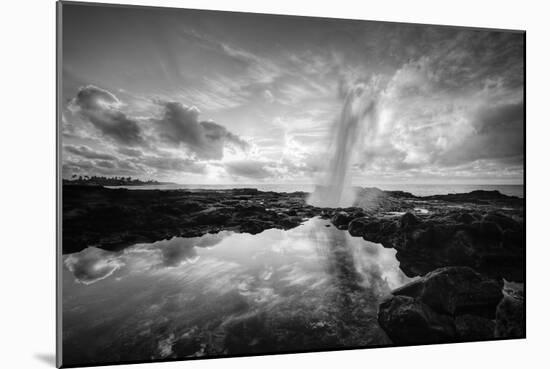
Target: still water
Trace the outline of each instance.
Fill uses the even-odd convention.
[[[384,345],[390,342],[378,325],[376,318],[378,304],[393,289],[411,280],[401,272],[394,250],[350,236],[348,232],[335,229],[328,221],[315,218],[289,231],[271,229],[256,235],[225,232],[194,238],[175,238],[148,244],[138,244],[118,252],[109,252],[93,247],[64,257],[63,290],[63,348],[64,364],[92,363],[260,353]]]

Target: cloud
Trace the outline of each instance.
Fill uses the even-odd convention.
[[[450,148],[437,159],[437,162],[443,165],[457,165],[472,162],[478,160],[495,160],[509,163],[511,159],[516,162],[522,162],[524,147],[524,141],[523,126],[524,122],[523,115],[524,107],[523,103],[515,103],[481,108],[475,111],[472,115],[471,122],[473,129],[472,133],[464,138],[462,142]]]
[[[275,100],[273,93],[269,90],[264,90],[263,95],[264,99],[270,103],[273,103]]]
[[[255,179],[263,179],[272,176],[273,174],[270,170],[266,169],[266,163],[258,161],[250,160],[244,160],[240,161],[236,161],[228,162],[224,164],[226,171],[231,175],[250,178]]]
[[[84,158],[91,159],[112,160],[116,160],[115,156],[98,152],[95,151],[86,146],[79,146],[79,147],[71,145],[64,146],[64,150],[72,154],[80,156]]]
[[[74,101],[78,106],[84,110],[97,110],[108,107],[114,107],[122,105],[119,100],[115,95],[108,91],[92,85],[88,85],[80,88]]]
[[[206,170],[206,164],[191,159],[168,155],[159,155],[143,154],[140,156],[130,156],[124,159],[120,158],[116,158],[113,160],[102,160],[99,158],[94,158],[95,160],[82,159],[78,160],[69,160],[65,158],[63,165],[63,173],[64,177],[70,177],[74,174],[81,175],[127,175],[149,178],[153,177],[157,178],[184,173],[204,173]]]
[[[67,160],[65,157],[63,164],[63,174],[65,177],[69,176],[73,174],[86,174],[93,173],[96,167],[93,161],[87,160]]]
[[[133,58],[133,53],[122,52],[118,41],[88,31],[90,39],[104,54],[82,49],[90,58],[72,57],[68,64],[75,75],[67,74],[64,95],[70,103],[63,120],[64,142],[73,147],[64,151],[67,167],[116,175],[119,170],[135,171],[140,177],[178,182],[215,183],[243,178],[310,182],[328,159],[332,123],[337,124],[343,98],[351,86],[376,76],[385,87],[381,97],[379,122],[359,139],[363,145],[354,167],[354,179],[362,177],[371,180],[392,175],[444,178],[448,175],[489,172],[515,173],[523,158],[522,114],[524,36],[518,33],[365,22],[347,23],[310,20],[266,18],[259,32],[256,21],[228,18],[222,25],[209,27],[191,17],[174,29],[172,22],[154,22],[145,39],[132,37],[141,50],[150,50],[144,58]],[[117,32],[135,32],[121,23],[112,23]],[[98,71],[93,60],[108,61],[110,67]],[[256,38],[244,37],[243,29],[255,29]],[[99,86],[114,86],[110,91],[86,84],[93,80]],[[178,31],[165,33],[159,24]],[[162,41],[149,45],[149,38]],[[75,21],[75,32],[83,25]],[[84,84],[75,98],[74,90]],[[82,148],[83,142],[94,153]],[[101,156],[115,155],[119,160]],[[124,134],[114,128],[134,133]]]
[[[141,150],[137,149],[128,148],[124,147],[120,147],[116,150],[120,153],[127,156],[134,157],[139,157],[143,155],[143,153]]]
[[[358,167],[372,177],[388,175],[408,175],[442,177],[476,173],[477,168],[490,168],[494,174],[499,162],[502,173],[517,173],[510,163],[523,161],[523,87],[521,83],[522,47],[521,37],[477,32],[457,32],[443,40],[431,39],[431,45],[414,58],[409,58],[396,68],[393,74],[382,76],[384,87],[379,101],[380,113],[372,134],[363,136],[364,150],[359,154]]]
[[[278,78],[283,71],[271,58],[265,58],[260,55],[226,41],[222,42],[220,37],[213,37],[196,29],[189,28],[179,31],[181,35],[200,49],[200,53],[206,52],[209,56],[208,60],[202,60],[202,66],[212,63],[216,66],[209,75],[204,75],[201,79],[201,86],[184,85],[180,92],[181,97],[186,103],[199,106],[208,111],[232,109],[245,106],[251,102],[257,95],[257,90],[263,91],[266,85],[271,83]]]
[[[249,146],[247,142],[221,125],[210,121],[199,121],[199,117],[200,111],[195,106],[187,107],[178,102],[164,102],[160,104],[164,107],[163,116],[159,119],[154,120],[155,124],[155,129],[161,141],[176,146],[182,145],[201,159],[219,159],[223,158],[223,148],[227,145],[235,147],[245,151]]]
[[[101,160],[103,161],[99,161],[95,162],[96,165],[102,168],[112,169],[116,168],[116,166],[113,162],[109,161]]]
[[[426,106],[422,107],[423,113],[408,111],[405,103],[399,105],[404,108],[400,117],[396,117],[383,132],[375,136],[373,140],[365,143],[365,147],[358,161],[358,166],[364,174],[373,177],[414,175],[415,178],[473,178],[491,178],[496,179],[514,176],[521,178],[522,173],[521,166],[523,159],[523,103],[491,105],[486,102],[479,104],[473,101],[471,109],[457,106],[429,112],[430,108]]]
[[[120,110],[122,104],[115,95],[108,91],[92,85],[88,85],[80,88],[76,96],[71,103],[71,107],[84,119],[88,121],[105,136],[110,138],[121,144],[132,146],[143,144],[144,140],[142,136],[142,131],[136,120],[129,118],[125,113]]]
[[[125,175],[136,176],[144,173],[144,168],[137,163],[134,163],[118,159],[113,161],[101,160],[90,160],[86,159],[78,160],[69,160],[65,159],[63,165],[63,175],[65,178],[70,177],[75,174],[78,175],[97,175],[116,176]]]
[[[496,131],[512,131],[522,135],[524,119],[524,103],[516,103],[514,104],[508,104],[479,110],[474,118],[476,127],[479,134],[489,134]]]
[[[196,173],[203,173],[206,168],[205,164],[195,161],[191,159],[185,159],[177,157],[157,156],[147,155],[140,158],[138,162],[156,170],[163,171],[189,172]]]

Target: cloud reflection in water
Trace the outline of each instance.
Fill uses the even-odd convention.
[[[108,277],[125,264],[116,255],[107,251],[94,247],[89,247],[79,252],[69,255],[65,260],[65,267],[74,274],[75,280],[86,285],[91,284]]]
[[[163,240],[148,244],[137,244],[120,252],[112,252],[93,247],[89,247],[79,252],[68,255],[65,259],[65,265],[69,271],[73,273],[76,281],[85,284],[91,284],[106,278],[122,267],[126,267],[128,272],[142,271],[156,268],[177,267],[183,264],[196,262],[199,257],[195,248],[200,247],[205,248],[214,246],[231,232],[221,232],[216,234],[207,234],[201,237],[188,238],[174,237],[167,240]]]
[[[73,325],[71,340],[66,342],[68,351],[72,343],[87,342],[90,357],[120,355],[129,359],[141,354],[145,358],[180,357],[191,355],[272,351],[300,348],[338,347],[377,344],[384,344],[386,338],[376,323],[376,311],[379,301],[392,289],[410,280],[401,272],[393,250],[350,236],[348,232],[327,226],[328,220],[312,219],[289,231],[271,229],[255,235],[226,232],[195,238],[175,238],[148,244],[137,244],[120,252],[112,252],[91,248],[66,256],[65,264],[70,274],[65,274],[64,283],[66,321],[91,322],[89,326]],[[93,326],[102,328],[102,339],[115,347],[123,342],[125,347],[134,348],[126,353],[109,352],[86,337],[94,336]],[[144,334],[158,339],[153,346],[142,347]]]

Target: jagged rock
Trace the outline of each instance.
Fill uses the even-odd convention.
[[[370,241],[380,243],[387,247],[392,247],[398,250],[398,258],[402,263],[402,268],[410,276],[421,275],[440,267],[459,265],[469,266],[488,274],[512,280],[521,281],[523,277],[525,234],[524,227],[514,219],[495,212],[483,215],[477,213],[457,211],[449,211],[445,213],[435,214],[422,219],[411,213],[404,214],[401,218],[391,217],[363,217],[354,220],[347,225],[351,235],[358,236]],[[421,264],[409,264],[420,260]]]
[[[504,195],[496,190],[491,191],[479,190],[475,190],[468,193],[462,193],[442,195],[438,195],[428,196],[424,197],[424,199],[445,201],[450,202],[461,202],[466,203],[468,202],[476,204],[485,204],[494,201],[514,199],[521,200],[516,197]]]
[[[401,228],[406,229],[413,227],[417,225],[421,222],[415,215],[409,212],[407,212],[400,218],[399,223]]]
[[[419,344],[448,342],[456,339],[456,331],[453,320],[451,317],[434,312],[430,307],[419,300],[408,296],[394,296],[380,304],[379,308],[378,319],[380,325],[395,344]]]
[[[488,214],[484,215],[482,219],[483,219],[484,222],[492,222],[496,224],[503,229],[515,229],[519,227],[519,226],[518,222],[504,215],[497,212],[489,212]]]
[[[470,224],[478,219],[473,215],[469,213],[459,213],[456,217],[455,219],[459,222],[466,224]]]
[[[487,318],[469,314],[457,316],[455,319],[455,325],[458,339],[462,341],[466,341],[487,340],[495,338],[494,330],[495,332],[495,322]]]
[[[230,219],[231,215],[221,209],[209,209],[198,214],[194,219],[194,223],[200,225],[204,224],[211,225],[222,225],[226,224],[229,219]]]
[[[348,223],[351,221],[352,217],[348,213],[344,211],[340,211],[335,214],[331,219],[331,221],[336,227],[340,229],[344,229],[348,227]]]
[[[252,234],[257,234],[263,232],[264,230],[272,227],[272,224],[263,221],[255,220],[246,220],[240,224],[240,232]]]
[[[502,298],[502,282],[481,275],[468,267],[444,267],[429,273],[421,278],[393,291],[393,295],[404,295],[419,299],[437,312],[454,316],[462,314],[474,314],[494,319],[496,307]]]
[[[467,267],[447,267],[438,269],[404,286],[392,291],[393,297],[380,305],[378,318],[382,327],[394,342],[398,344],[472,340],[482,340],[494,338],[495,326],[494,320],[496,308],[503,296],[502,289],[504,283],[482,275]],[[504,308],[505,313],[516,310]],[[512,314],[512,320],[518,318]],[[415,327],[409,332],[409,326]],[[425,336],[425,342],[421,336]]]
[[[517,297],[506,295],[497,307],[496,316],[496,321],[495,336],[499,338],[524,338],[526,333],[525,328],[525,304],[524,299]]]
[[[366,227],[373,222],[372,221],[371,219],[364,217],[360,217],[362,218],[357,218],[352,220],[348,225],[348,230],[351,235],[357,237],[362,237],[363,235],[366,231]]]

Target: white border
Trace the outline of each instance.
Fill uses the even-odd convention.
[[[545,353],[548,323],[547,272],[546,262],[550,256],[548,241],[544,232],[548,227],[548,142],[549,135],[548,112],[548,42],[549,36],[547,19],[548,13],[542,2],[496,1],[463,0],[459,1],[363,1],[341,0],[334,2],[284,0],[257,1],[245,0],[224,1],[220,0],[185,1],[179,0],[122,0],[117,3],[286,14],[498,28],[527,29],[527,111],[528,287],[528,340],[350,351],[152,364],[141,364],[138,368],[203,368],[225,367],[242,369],[316,366],[322,368],[347,367],[354,365],[369,367],[445,368],[486,367],[515,368],[548,362]],[[8,83],[2,85],[2,133],[1,137],[2,179],[2,259],[1,348],[0,366],[8,368],[52,367],[55,343],[55,98],[55,4],[53,0],[4,1],[2,15],[2,74]]]

